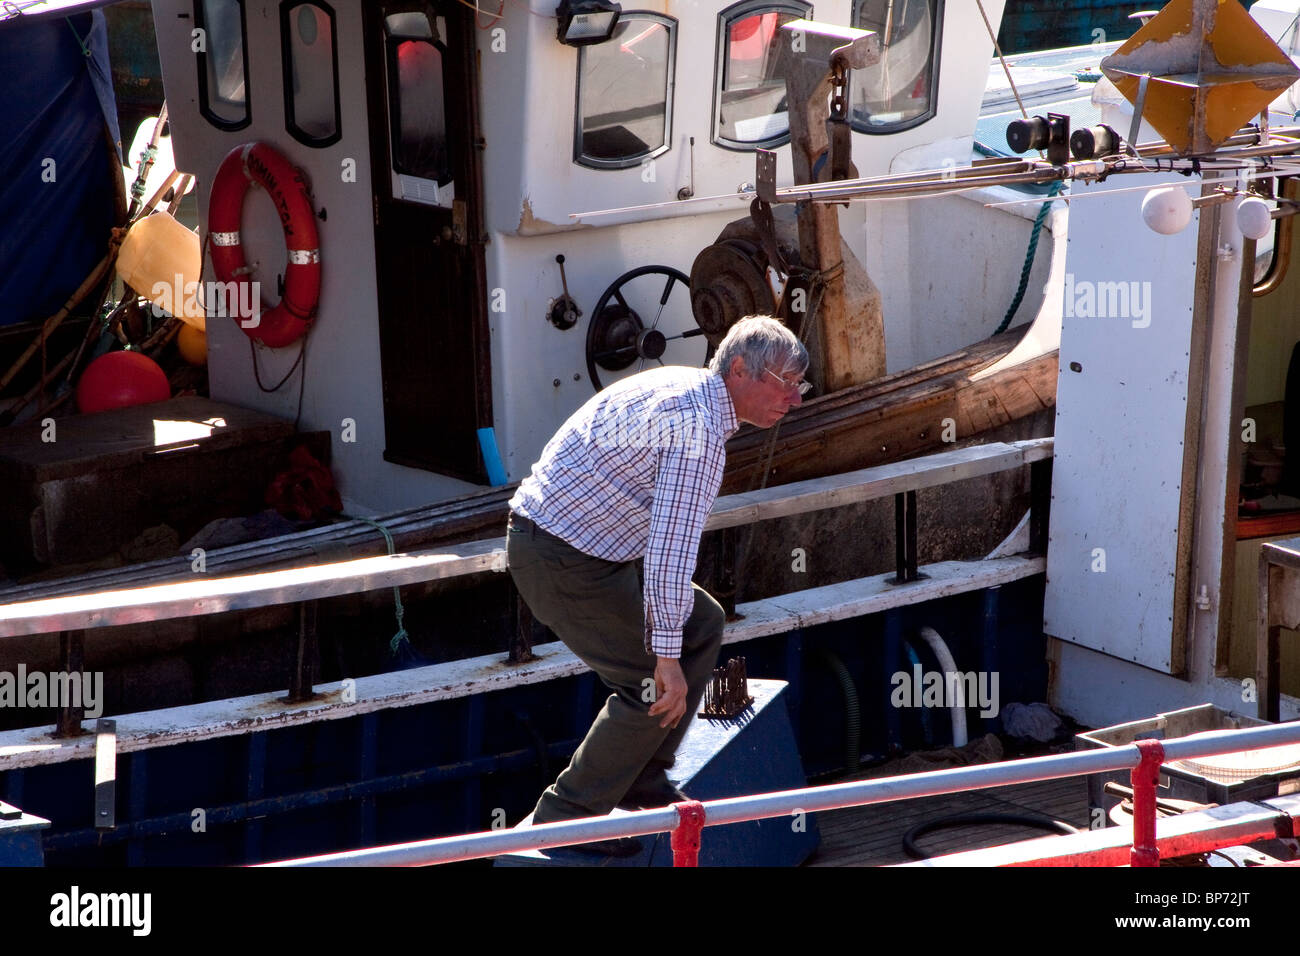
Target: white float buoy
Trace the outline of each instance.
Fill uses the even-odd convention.
[[[1264,199],[1257,197],[1250,197],[1241,202],[1237,209],[1237,224],[1244,236],[1253,240],[1258,240],[1269,234],[1273,227],[1273,222],[1268,204]]]
[[[1178,186],[1170,186],[1151,190],[1143,200],[1141,209],[1143,219],[1147,226],[1156,232],[1165,235],[1173,235],[1183,230],[1190,223],[1193,207],[1191,198],[1183,188]]]

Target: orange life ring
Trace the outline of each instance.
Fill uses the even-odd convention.
[[[251,183],[261,185],[274,202],[284,230],[288,259],[281,302],[270,311],[241,288],[225,299],[236,304],[232,311],[242,330],[253,339],[275,349],[293,343],[308,331],[315,317],[319,301],[321,266],[315,214],[304,174],[267,143],[253,142],[234,148],[224,159],[214,179],[209,205],[209,247],[216,277],[223,283],[249,283],[249,279],[240,234],[243,200]],[[249,303],[259,311],[244,316],[239,303]]]

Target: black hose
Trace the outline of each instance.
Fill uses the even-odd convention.
[[[847,773],[856,773],[860,768],[860,732],[861,722],[859,701],[855,682],[850,672],[838,655],[826,648],[819,648],[817,655],[830,669],[838,681],[844,702],[845,710],[845,761]]]
[[[922,823],[907,831],[903,838],[903,848],[911,858],[921,860],[930,858],[930,854],[923,852],[916,844],[917,839],[924,835],[938,830],[967,825],[996,824],[1016,825],[1063,834],[1074,834],[1082,831],[1067,822],[1042,816],[1029,814],[965,813],[950,816]]]

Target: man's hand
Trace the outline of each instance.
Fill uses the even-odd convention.
[[[687,684],[679,660],[675,658],[658,657],[654,675],[657,692],[656,702],[649,708],[648,714],[653,717],[664,714],[664,718],[660,723],[661,728],[676,727],[686,710],[686,702]]]

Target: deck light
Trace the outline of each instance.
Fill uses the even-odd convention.
[[[611,38],[621,13],[621,6],[608,0],[562,0],[555,12],[558,20],[557,37],[562,44],[577,46],[588,45],[606,41]]]
[[[1150,190],[1143,200],[1141,210],[1142,217],[1147,226],[1156,232],[1165,235],[1173,235],[1183,230],[1190,222],[1193,210],[1193,204],[1191,198],[1181,186],[1169,186]]]
[[[1260,240],[1272,230],[1273,226],[1271,211],[1265,200],[1257,196],[1252,196],[1241,202],[1237,209],[1237,219],[1240,230],[1248,238],[1254,240]]]

